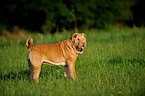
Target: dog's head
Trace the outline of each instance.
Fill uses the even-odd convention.
[[[84,50],[84,49],[86,46],[86,35],[83,33],[74,33],[71,39],[72,39],[73,44],[75,49],[77,52],[78,53],[82,54]]]

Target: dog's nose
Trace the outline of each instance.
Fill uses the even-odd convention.
[[[86,42],[82,42],[83,47],[86,47]]]

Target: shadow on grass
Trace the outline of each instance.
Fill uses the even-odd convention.
[[[14,73],[16,72],[11,72],[7,74],[0,74],[0,80],[6,80],[4,81],[19,79],[17,80],[26,79],[27,78],[28,80],[28,76],[29,72],[28,70],[23,70],[25,71],[18,72]]]
[[[108,62],[112,64],[123,63],[122,57],[120,56],[116,56],[112,58],[109,60],[110,61]]]
[[[134,59],[129,59],[125,61],[132,63],[133,64],[138,64],[144,67],[145,67],[145,60],[140,58],[137,59],[133,58]]]
[[[60,69],[62,68],[50,66],[47,65],[46,69],[44,66],[42,69],[40,73],[39,78],[48,78],[51,74],[52,78],[56,79],[60,79],[64,78],[63,71]],[[8,81],[9,80],[20,80],[29,79],[29,70],[22,70],[24,71],[16,72],[10,72],[7,74],[2,74],[1,72],[0,76],[0,80]]]
[[[63,66],[59,67],[61,66],[54,66],[46,65],[42,65],[40,75],[39,77],[42,78],[49,78],[50,76],[55,79],[60,79],[64,78],[64,73],[63,68],[64,70]]]
[[[135,66],[137,64],[141,65],[141,66],[145,67],[145,60],[142,58],[134,58],[130,59],[128,58],[122,59],[124,58],[120,56],[116,56],[112,58],[109,59],[111,60],[107,61],[112,64],[121,64],[125,62],[128,63],[130,63]]]

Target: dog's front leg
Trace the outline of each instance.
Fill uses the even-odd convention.
[[[66,70],[64,71],[68,74],[66,75],[74,79],[75,81],[76,77],[75,66],[75,61],[69,60],[67,62],[67,67],[65,68]]]
[[[69,69],[67,64],[65,67],[64,65],[65,70],[64,75],[66,79],[69,79],[70,78],[70,74]]]

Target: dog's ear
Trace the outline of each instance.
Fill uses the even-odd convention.
[[[73,42],[79,33],[74,33],[72,37],[71,38]]]
[[[76,38],[79,33],[74,33],[72,37],[72,38]]]
[[[86,37],[86,36],[83,32],[82,35],[84,35],[85,39]]]

